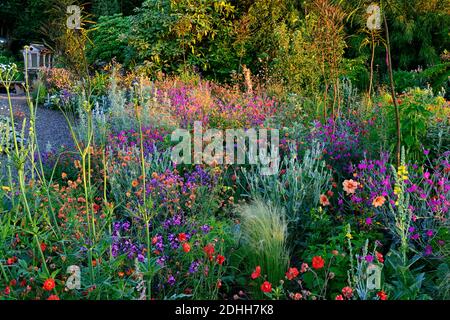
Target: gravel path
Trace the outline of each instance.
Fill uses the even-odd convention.
[[[47,109],[38,106],[36,113],[36,128],[39,147],[43,152],[49,142],[53,148],[57,149],[62,146],[72,146],[74,145],[68,126],[64,117],[60,111]],[[29,112],[25,96],[12,96],[13,112],[23,112],[28,120],[29,116]],[[9,116],[9,110],[7,96],[0,94],[0,115]]]
[[[36,128],[39,148],[41,152],[46,150],[47,145],[50,144],[53,148],[58,149],[63,146],[67,146],[70,147],[74,145],[66,120],[62,113],[57,110],[52,110],[44,108],[38,106],[36,113]],[[29,119],[29,111],[25,96],[12,96],[13,113],[22,112],[27,120]],[[10,117],[7,96],[0,93],[0,115]],[[6,176],[7,170],[7,163],[6,155],[0,153],[0,184]],[[16,127],[19,131],[22,125],[22,120],[18,121],[16,118]],[[28,130],[24,130],[26,135]]]

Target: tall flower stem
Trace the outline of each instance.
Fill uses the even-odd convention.
[[[400,117],[399,108],[396,97],[395,91],[395,87],[393,77],[392,61],[391,58],[390,39],[389,30],[385,13],[383,11],[383,17],[386,35],[386,47],[388,59],[388,68],[390,81],[390,85],[391,93],[395,110],[396,131],[397,135],[396,148],[396,153],[397,167],[401,166],[400,165],[401,159],[400,152],[401,154],[401,130]]]

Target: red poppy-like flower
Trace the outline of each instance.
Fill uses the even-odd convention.
[[[95,203],[93,205],[93,209],[96,214],[100,209],[101,208],[100,205],[99,205]]]
[[[17,280],[15,279],[10,280],[10,284],[9,282],[10,286],[12,286],[13,287],[17,285]]]
[[[189,244],[190,243],[183,243],[182,247],[184,252],[188,253],[189,251],[190,253],[191,247]]]
[[[178,240],[181,242],[183,242],[187,240],[186,234],[184,233],[180,233],[178,236]]]
[[[15,260],[14,262],[14,258],[8,258],[7,260],[7,264],[10,265],[14,264]]]
[[[335,299],[336,300],[344,300],[343,296],[341,295],[337,295]]]
[[[348,299],[350,299],[353,295],[353,291],[351,287],[346,286],[346,288],[345,286],[342,290],[343,297],[344,296]]]
[[[377,294],[377,296],[378,296],[380,300],[387,300],[388,298],[387,294],[383,291],[379,291]]]
[[[384,259],[383,254],[382,254],[378,252],[376,252],[376,255],[377,259],[380,263],[384,263]]]
[[[293,299],[295,300],[299,300],[302,299],[303,295],[302,297],[302,294],[298,293],[296,293],[293,295]]]
[[[219,254],[219,256],[218,254],[216,260],[219,265],[222,265],[225,260],[225,257],[224,256]]]
[[[254,279],[258,278],[260,276],[261,272],[261,268],[260,266],[256,266],[256,267],[252,274],[251,273],[251,278]]]
[[[60,298],[56,295],[51,295],[46,299],[49,300],[60,300]]]
[[[11,294],[10,293],[10,288],[8,285],[4,290],[4,294],[7,295]]]
[[[206,254],[211,258],[214,253],[214,246],[212,244],[208,244],[203,248],[205,249],[203,249]]]
[[[294,267],[295,268],[289,268],[287,272],[286,273],[286,277],[288,280],[292,280],[297,277],[299,273],[298,269]]]
[[[312,258],[312,265],[314,269],[320,269],[324,267],[324,263],[325,263],[324,259],[320,256],[316,256]]]
[[[264,281],[261,286],[261,290],[266,293],[268,293],[272,291],[272,286],[270,282],[266,281]]]
[[[50,278],[46,280],[45,281],[43,287],[44,290],[49,291],[53,290],[55,286],[55,282],[54,279]]]
[[[47,246],[45,243],[41,243],[40,246],[42,251],[44,252],[46,250]]]
[[[222,287],[222,283],[220,279],[217,281],[217,288],[221,289],[220,288]]]

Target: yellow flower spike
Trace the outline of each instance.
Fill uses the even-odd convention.
[[[7,192],[11,191],[11,188],[7,186],[2,186],[1,189],[6,192]]]

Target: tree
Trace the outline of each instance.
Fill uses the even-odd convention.
[[[129,41],[130,45],[136,50],[137,56],[141,61],[145,60],[150,69],[168,72],[185,70],[188,65],[196,67],[203,71],[209,69],[209,55],[212,44],[216,39],[231,23],[230,19],[235,9],[226,1],[204,0],[200,1],[188,0],[146,0],[133,18]]]
[[[93,15],[97,17],[114,15],[120,12],[120,8],[118,0],[94,0],[92,6],[92,11]]]
[[[91,33],[91,43],[88,48],[88,59],[91,64],[97,62],[110,62],[114,57],[116,61],[126,66],[130,64],[134,57],[134,52],[132,48],[128,46],[128,39],[131,22],[131,17],[123,17],[122,14],[117,14],[110,16],[104,16],[100,17],[98,22],[95,26],[95,30]]]

